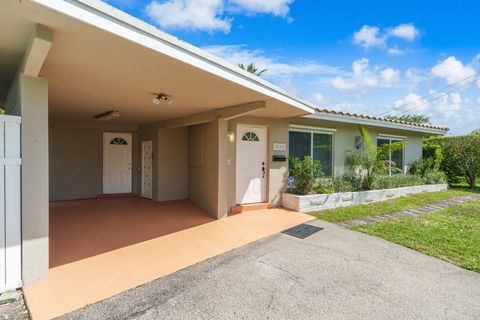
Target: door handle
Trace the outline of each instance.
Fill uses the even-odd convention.
[[[265,166],[265,162],[262,162],[262,178],[265,178],[265,171],[266,173]]]

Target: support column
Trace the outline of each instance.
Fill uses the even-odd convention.
[[[47,79],[20,74],[13,85],[7,103],[7,114],[22,115],[21,145],[22,155],[22,279],[24,284],[32,283],[46,278],[48,274],[49,262],[48,230],[49,212],[49,197],[48,132],[48,83]]]
[[[227,217],[228,213],[228,167],[227,163],[228,153],[228,139],[227,135],[228,131],[228,120],[218,119],[218,127],[217,125],[218,131],[218,185],[217,218],[219,219]]]
[[[6,110],[7,114],[22,116],[21,138],[22,176],[21,180],[22,212],[22,280],[25,285],[47,278],[49,265],[49,174],[48,119],[48,80],[38,76],[52,43],[53,31],[43,25],[36,25],[33,30],[31,39],[28,45],[16,78],[11,86],[7,97]]]

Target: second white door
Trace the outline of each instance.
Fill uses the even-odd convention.
[[[104,133],[103,152],[103,194],[111,194],[132,193],[132,135],[129,133]]]
[[[236,200],[238,204],[258,203],[265,201],[266,178],[267,170],[266,147],[266,128],[253,126],[239,125],[237,129],[236,172]]]

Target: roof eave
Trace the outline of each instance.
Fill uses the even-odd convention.
[[[160,30],[151,25],[105,3],[98,0],[30,0],[38,4],[71,17],[77,20],[114,34],[127,40],[138,44],[196,67],[280,101],[288,104],[309,114],[313,114],[316,110],[314,105],[290,94],[284,90],[264,80],[221,59]]]
[[[314,119],[325,120],[329,121],[344,122],[354,124],[371,126],[394,129],[401,130],[412,131],[426,134],[431,135],[444,135],[450,130],[447,128],[435,128],[423,127],[411,124],[400,123],[381,120],[364,118],[347,115],[333,114],[325,112],[319,112],[309,115],[303,117]]]

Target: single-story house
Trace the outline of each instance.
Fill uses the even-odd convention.
[[[405,171],[409,163],[421,157],[423,135],[444,135],[448,129],[440,126],[399,122],[380,118],[323,109],[300,99],[264,80],[157,29],[98,0],[5,0],[0,2],[0,101],[5,107],[1,132],[6,150],[13,144],[19,154],[3,156],[3,169],[14,165],[22,171],[17,184],[0,175],[6,186],[2,193],[5,210],[0,214],[9,217],[6,225],[0,224],[0,239],[8,239],[0,244],[0,270],[7,275],[0,279],[0,289],[33,283],[46,278],[51,265],[51,249],[59,245],[50,235],[51,212],[67,200],[94,199],[116,195],[134,195],[160,202],[187,199],[216,219],[224,218],[238,205],[258,203],[273,207],[281,206],[281,194],[286,188],[288,177],[288,156],[312,156],[322,162],[324,173],[330,176],[342,174],[346,153],[354,149],[359,126],[364,126],[382,143],[401,140],[406,142],[403,151],[393,156]],[[6,135],[11,121],[17,126],[18,134]],[[96,219],[85,213],[85,219]]]

